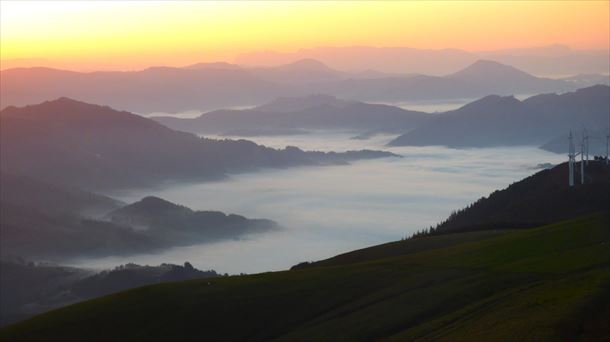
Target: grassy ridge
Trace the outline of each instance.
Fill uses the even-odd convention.
[[[454,243],[435,243],[435,239],[450,239],[446,236],[428,237],[391,244],[386,253],[381,249],[375,250],[373,259],[360,258],[293,271],[162,284],[135,289],[53,311],[1,330],[1,341],[34,340],[85,340],[90,341],[153,340],[333,340],[409,339],[440,340],[492,340],[599,339],[610,336],[610,217],[599,214],[529,230],[494,234],[479,232],[455,235]]]

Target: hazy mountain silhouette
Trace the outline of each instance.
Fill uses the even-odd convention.
[[[489,62],[477,62],[463,71],[442,77],[403,73],[390,75],[367,72],[348,73],[336,71],[315,60],[304,60],[287,65],[265,68],[243,68],[223,63],[203,63],[184,68],[156,67],[130,72],[100,72],[84,73],[44,68],[20,68],[1,71],[0,90],[4,105],[23,105],[37,103],[66,94],[87,102],[108,104],[114,107],[142,113],[161,112],[177,112],[191,110],[205,110],[238,106],[249,106],[267,102],[282,96],[303,96],[322,93],[345,99],[368,101],[413,101],[476,98],[491,94],[525,94],[569,90],[579,87],[574,82],[536,78],[516,69]]]
[[[505,97],[492,95],[466,105],[456,110],[436,115],[430,122],[393,140],[389,145],[443,145],[457,147],[481,147],[515,145],[539,145],[571,129],[578,130],[584,127],[602,127],[607,125],[610,102],[610,87],[599,85],[559,95],[555,94],[546,94],[534,96],[522,101],[511,96]]]
[[[91,103],[101,103],[136,112],[177,112],[198,109],[250,105],[270,100],[276,96],[283,94],[286,90],[280,86],[263,80],[242,69],[218,67],[218,65],[199,65],[188,68],[154,67],[139,71],[127,72],[99,72],[85,73],[45,68],[20,68],[1,71],[0,90],[4,106],[9,105],[19,106],[37,103],[66,95]]]
[[[451,72],[473,62],[477,58],[472,54],[465,51],[453,49],[442,49],[438,50],[420,49],[405,47],[383,47],[354,46],[350,47],[321,47],[310,49],[302,49],[294,53],[282,53],[267,51],[248,53],[239,55],[236,59],[236,63],[243,65],[271,66],[290,63],[297,60],[309,58],[318,60],[336,69],[343,70],[376,70],[391,73],[419,72],[439,75]]]
[[[304,152],[297,148],[277,150],[261,146],[249,141],[215,140],[199,138],[192,134],[174,131],[151,120],[126,112],[120,112],[106,107],[60,98],[60,99],[22,108],[9,107],[0,112],[1,146],[0,167],[3,172],[25,176],[53,183],[66,184],[93,190],[113,188],[158,185],[161,181],[200,180],[221,177],[227,173],[257,169],[263,167],[282,167],[302,165],[339,164],[362,158],[388,157],[393,154],[384,152],[364,151],[347,154],[337,154]]]
[[[308,49],[301,49],[292,53],[281,53],[270,51],[266,51],[242,54],[236,58],[236,63],[243,65],[271,66],[290,63],[294,61],[306,58],[312,58],[320,61],[335,69],[342,70],[376,70],[389,73],[421,73],[439,76],[450,73],[467,66],[480,59],[490,59],[507,64],[537,75],[566,75],[584,73],[610,73],[610,51],[600,51],[575,50],[563,45],[555,44],[553,45],[528,48],[473,52],[456,49],[421,49],[406,47],[380,47],[362,46],[340,47],[319,47]]]
[[[412,129],[421,125],[431,118],[430,114],[406,110],[396,107],[384,105],[341,100],[329,95],[312,95],[304,97],[284,97],[254,108],[245,110],[222,110],[210,112],[193,119],[185,119],[169,117],[157,117],[153,119],[173,129],[197,133],[217,134],[262,135],[287,134],[302,133],[307,130],[315,129],[330,130],[353,130],[358,132],[379,131],[386,131],[399,132]]]
[[[536,77],[510,66],[496,62],[487,60],[479,60],[466,68],[455,73],[446,76],[446,78],[458,80],[476,86],[488,89],[489,92],[498,94],[511,93],[531,93],[546,89],[560,88],[565,86],[559,84],[557,80],[546,79]]]
[[[247,219],[242,216],[232,214],[228,215],[217,211],[194,211],[186,207],[155,197],[149,196],[137,202],[116,210],[106,215],[107,219],[116,224],[131,227],[151,237],[157,236],[167,243],[183,244],[189,240],[191,244],[195,241],[206,242],[219,239],[234,238],[249,234],[277,229],[277,224],[272,221],[261,219],[257,220]]]
[[[330,68],[324,64],[314,59],[302,59],[289,64],[265,68],[249,68],[248,70],[254,75],[262,79],[273,82],[298,84],[301,83],[312,83],[332,81],[349,78],[349,74],[340,72]]]
[[[464,69],[445,76],[412,75],[408,77],[397,77],[374,79],[354,79],[316,84],[317,92],[328,94],[347,99],[356,99],[366,101],[385,101],[389,102],[433,100],[477,98],[491,94],[505,95],[516,94],[526,94],[572,90],[576,88],[576,84],[561,80],[554,80],[535,77],[515,68],[490,61],[477,61]]]
[[[1,213],[0,222],[2,232],[0,259],[15,257],[60,261],[82,257],[103,257],[115,255],[130,255],[155,252],[172,247],[216,242],[222,240],[239,238],[251,234],[266,232],[278,229],[276,222],[263,219],[250,219],[234,214],[227,215],[216,211],[196,211],[153,197],[148,197],[138,202],[115,210],[103,216],[86,218],[81,212],[66,207],[55,211],[19,203],[5,196],[0,204]],[[43,193],[29,193],[30,196],[41,196],[48,197],[53,194]]]

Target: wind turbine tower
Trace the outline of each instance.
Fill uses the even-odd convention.
[[[584,165],[585,167],[585,157],[586,143],[586,139],[583,131],[583,136],[581,142],[581,149],[580,154],[581,160],[580,164],[581,184],[584,184],[585,180],[585,173],[584,175],[585,170]]]
[[[584,129],[583,127],[583,133],[582,140],[583,148],[582,153],[586,154],[585,155],[584,157],[586,165],[588,165],[589,157],[589,139],[588,132],[585,127]]]
[[[608,130],[608,134],[606,136],[606,165],[610,164],[610,159],[608,159],[608,149],[610,146],[610,127]]]
[[[572,187],[574,186],[574,169],[575,155],[575,151],[572,132],[570,130],[569,139],[569,151],[568,155],[569,159],[569,186]]]

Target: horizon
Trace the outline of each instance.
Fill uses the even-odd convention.
[[[2,1],[0,37],[2,41],[0,60],[2,70],[20,66],[42,66],[79,71],[114,70],[119,71],[136,70],[154,66],[181,67],[197,63],[225,62],[243,65],[269,65],[265,53],[296,54],[303,51],[333,47],[411,48],[428,51],[455,50],[471,53],[482,53],[566,46],[576,51],[609,51],[609,3],[596,1],[517,2],[386,2],[380,3],[344,2],[230,3],[208,2],[96,2],[34,1],[14,2]],[[254,55],[251,63],[239,63],[241,58]]]

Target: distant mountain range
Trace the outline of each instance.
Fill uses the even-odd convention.
[[[153,121],[131,113],[118,111],[105,107],[61,98],[57,100],[20,108],[9,107],[0,112],[1,147],[0,171],[56,184],[61,184],[91,190],[158,185],[163,181],[202,180],[222,177],[228,173],[254,170],[259,168],[330,164],[343,164],[353,160],[394,156],[391,152],[357,151],[349,153],[335,153],[305,152],[295,147],[279,150],[264,147],[248,141],[217,140],[203,139],[191,134],[172,130]]]
[[[480,59],[490,59],[519,68],[533,74],[540,75],[571,75],[583,73],[610,73],[610,51],[599,51],[575,50],[565,45],[555,44],[553,45],[529,48],[473,52],[456,49],[421,49],[406,47],[381,47],[359,46],[337,47],[320,47],[309,49],[302,49],[292,53],[282,53],[267,51],[242,54],[236,58],[236,63],[243,65],[271,66],[290,63],[302,59],[316,59],[335,69],[344,70],[376,70],[388,73],[421,73],[433,75],[444,75],[465,67]]]
[[[398,146],[407,146],[444,145],[454,147],[478,147],[524,145],[542,145],[559,135],[563,136],[570,130],[580,130],[584,127],[595,128],[608,125],[610,109],[610,86],[598,85],[563,94],[546,94],[534,96],[521,101],[511,96],[506,97],[493,95],[468,104],[456,110],[437,114],[427,123],[393,140],[389,145]]]
[[[382,102],[450,100],[481,97],[491,94],[506,95],[564,91],[571,90],[603,80],[603,76],[590,76],[566,80],[539,78],[502,64],[490,61],[475,61],[463,70],[444,76],[430,76],[419,74],[387,73],[372,71],[344,72],[333,69],[316,60],[300,60],[289,64],[262,68],[248,68],[226,63],[200,63],[183,68],[155,67],[139,71],[125,72],[97,72],[85,73],[46,68],[19,68],[0,71],[0,91],[3,106],[19,106],[37,103],[67,95],[86,102],[104,104],[138,113],[166,112],[173,113],[194,110],[206,110],[256,105],[270,101],[278,97],[300,97],[312,94],[325,94],[352,100]]]
[[[349,130],[359,132],[381,131],[398,133],[413,129],[421,125],[431,119],[431,115],[426,113],[406,110],[391,106],[385,105],[342,100],[326,95],[312,95],[304,97],[282,97],[263,105],[245,110],[223,110],[213,111],[192,119],[169,117],[152,117],[156,121],[173,129],[200,134],[242,135],[240,136],[259,135],[292,134],[304,133],[308,130]]]

